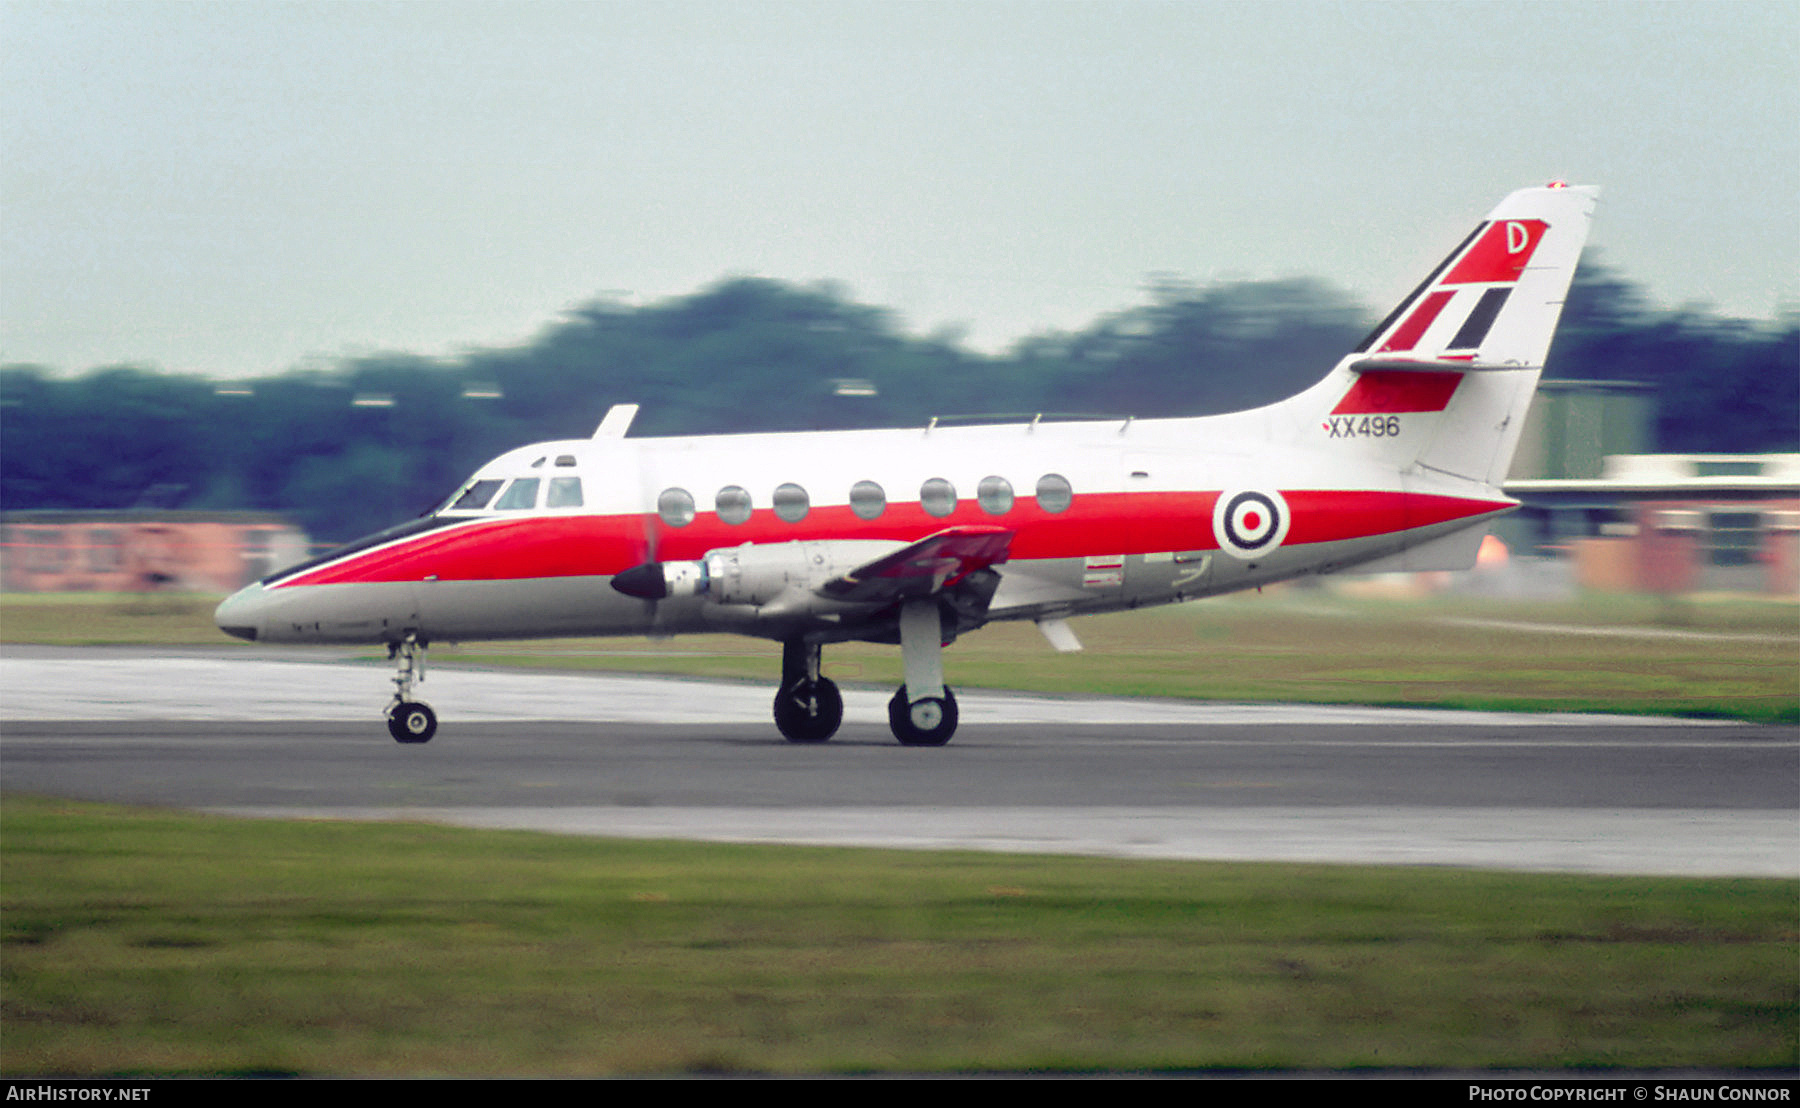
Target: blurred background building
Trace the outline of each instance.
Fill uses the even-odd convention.
[[[139,510],[85,511],[25,511],[0,513],[0,588],[21,592],[136,592],[177,591],[226,593],[308,556],[307,536],[283,517],[267,513]]]
[[[1619,381],[1545,381],[1540,384],[1506,490],[1524,506],[1495,526],[1494,534],[1510,556],[1555,561],[1571,585],[1592,590],[1662,594],[1693,591],[1722,591],[1800,596],[1800,454],[1646,454],[1654,407],[1648,386]]]

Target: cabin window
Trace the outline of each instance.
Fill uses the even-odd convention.
[[[850,505],[855,516],[863,521],[871,521],[877,519],[884,513],[886,505],[885,492],[881,485],[873,481],[863,480],[854,484],[850,491]]]
[[[775,490],[773,498],[773,507],[778,518],[789,523],[797,523],[804,519],[808,513],[810,505],[808,493],[801,486],[791,483],[784,483]]]
[[[501,479],[485,479],[475,481],[452,502],[446,511],[475,511],[484,508],[504,483]]]
[[[1003,515],[1012,509],[1014,502],[1013,486],[1001,476],[989,476],[982,479],[978,486],[977,499],[982,509],[991,515]]]
[[[581,480],[577,477],[555,477],[550,479],[546,496],[546,508],[583,507]]]
[[[691,494],[682,488],[673,487],[663,491],[658,497],[657,506],[658,515],[664,523],[672,527],[681,527],[691,523],[695,516],[695,503]]]
[[[540,483],[539,478],[522,478],[514,481],[501,496],[494,506],[498,510],[528,510],[535,507]]]
[[[1046,474],[1038,480],[1036,488],[1036,499],[1039,507],[1046,512],[1059,513],[1068,509],[1072,503],[1072,488],[1067,479],[1057,474]]]
[[[727,524],[738,525],[748,522],[753,510],[752,497],[746,489],[735,485],[726,487],[718,491],[715,501],[716,510],[721,520]]]
[[[577,464],[576,458],[572,455],[558,455],[554,463],[555,467],[575,467]]]
[[[949,481],[941,478],[933,478],[925,481],[921,488],[920,499],[923,510],[930,515],[941,518],[948,516],[954,511],[956,504],[956,495],[954,487]]]

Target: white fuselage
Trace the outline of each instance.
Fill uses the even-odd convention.
[[[612,576],[647,561],[681,562],[744,546],[819,544],[847,570],[858,560],[958,525],[992,525],[1012,531],[1011,549],[986,619],[1040,619],[1183,600],[1371,562],[1481,524],[1513,505],[1491,489],[1465,479],[1409,480],[1377,458],[1333,448],[1328,426],[1310,448],[1269,450],[1270,439],[1291,436],[1278,407],[1220,417],[1092,422],[1038,422],[893,430],[546,442],[512,451],[481,468],[464,489],[494,483],[478,509],[448,507],[383,541],[367,540],[249,587],[221,608],[218,622],[266,642],[391,641],[408,632],[432,639],[730,631],[768,637],[859,638],[864,625],[823,601],[723,603],[696,594],[647,603],[607,587]],[[1224,496],[1239,489],[1271,498],[1242,508],[1236,525],[1217,517]],[[1390,446],[1405,448],[1406,424],[1397,422]],[[796,568],[794,584],[814,583]]]

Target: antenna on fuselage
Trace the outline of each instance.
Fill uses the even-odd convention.
[[[624,438],[639,409],[638,404],[619,404],[611,406],[592,436],[594,440]]]

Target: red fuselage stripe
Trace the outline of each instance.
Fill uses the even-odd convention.
[[[1014,531],[1009,556],[1016,561],[1218,548],[1211,526],[1216,492],[1086,494],[1063,513],[1048,513],[1031,503],[1020,503],[1002,517],[989,516],[970,500],[948,517],[930,517],[916,504],[891,504],[881,520],[860,521],[847,506],[814,508],[800,523],[781,522],[771,510],[758,510],[742,525],[725,524],[714,513],[701,513],[687,526],[671,528],[652,515],[548,515],[480,519],[407,538],[282,580],[272,587],[427,580],[512,580],[614,574],[649,560],[676,561],[699,559],[706,551],[747,543],[856,539],[913,542],[951,526],[1001,525]],[[1292,517],[1284,546],[1364,538],[1489,514],[1511,506],[1510,502],[1379,491],[1316,490],[1284,492]]]

